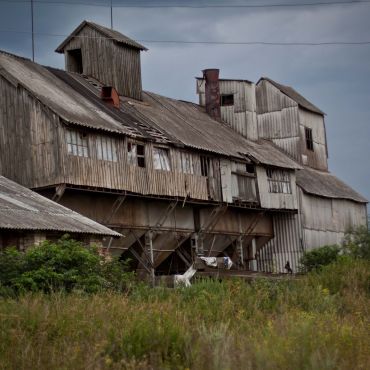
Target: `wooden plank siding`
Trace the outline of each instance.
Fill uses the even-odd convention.
[[[66,71],[73,71],[72,66],[69,60],[68,51],[77,49],[81,49],[83,66],[83,74],[94,77],[103,84],[114,87],[120,95],[130,97],[138,100],[142,99],[141,93],[142,91],[140,54],[140,50],[127,46],[122,47],[112,40],[105,37],[99,32],[89,26],[86,26],[79,32],[78,37],[71,39],[65,47]]]
[[[352,228],[361,225],[366,225],[367,219],[366,204],[343,199],[327,198],[309,195],[300,190],[299,192],[302,216],[302,224],[304,235],[304,242],[305,248],[309,250],[316,247],[324,245],[338,244],[342,241],[344,234]]]
[[[257,177],[258,185],[260,200],[261,207],[266,208],[272,209],[289,210],[289,209],[294,210],[298,208],[297,200],[296,185],[296,176],[294,171],[289,171],[290,175],[290,180],[291,194],[279,193],[273,193],[269,192],[266,169],[263,167],[257,167]]]
[[[60,183],[60,167],[57,129],[58,131],[59,118],[37,100],[32,97],[27,91],[20,86],[16,87],[0,76],[0,93],[3,104],[0,105],[0,117],[1,121],[0,130],[0,162],[1,174],[27,187],[40,187]]]
[[[169,155],[171,163],[171,171],[157,170],[153,168],[153,162],[152,151],[154,144],[150,142],[142,142],[145,146],[145,168],[143,168],[128,164],[127,153],[127,142],[131,139],[112,137],[117,149],[117,162],[98,160],[96,156],[95,143],[96,139],[100,133],[88,132],[90,158],[79,157],[67,154],[67,149],[63,130],[60,132],[61,149],[64,154],[63,162],[65,170],[64,175],[64,182],[70,184],[120,190],[124,190],[144,195],[152,195],[176,197],[189,197],[195,199],[208,200],[207,177],[182,173],[179,167],[179,161],[180,151],[174,148],[169,148]],[[191,154],[198,160],[194,163],[200,162],[199,155]]]
[[[264,80],[256,87],[257,105],[257,109],[258,133],[259,137],[273,141],[276,145],[301,164],[301,140],[299,128],[299,108],[297,103],[293,100],[280,92],[275,86]]]
[[[221,119],[225,122],[238,133],[251,140],[258,140],[257,125],[256,103],[255,84],[244,81],[221,80],[219,80],[220,95],[233,95],[234,99],[234,104],[229,106],[221,106]],[[199,95],[199,101],[200,105],[205,106],[205,82],[201,79],[197,79],[197,92]]]
[[[308,111],[304,109],[300,108],[299,111],[299,117],[300,131],[302,154],[302,160],[303,164],[316,169],[323,170],[328,170],[327,155],[327,144],[326,137],[324,120],[324,116]],[[313,151],[306,148],[305,128],[308,128],[312,130],[313,144]]]

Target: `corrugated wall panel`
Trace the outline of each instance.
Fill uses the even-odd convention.
[[[275,237],[263,246],[257,253],[257,266],[259,271],[281,273],[287,272],[284,268],[288,260],[293,271],[293,272],[297,272],[299,268],[299,261],[303,252],[300,241],[299,222],[297,214],[275,214],[273,217],[273,224]]]

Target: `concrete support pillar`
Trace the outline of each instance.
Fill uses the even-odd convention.
[[[252,240],[252,260],[250,262],[250,270],[253,271],[257,271],[257,264],[256,255],[257,249],[256,244],[256,240],[254,237]]]

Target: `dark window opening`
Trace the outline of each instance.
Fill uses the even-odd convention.
[[[313,139],[312,134],[312,129],[308,128],[305,128],[306,147],[309,150],[314,151]]]
[[[82,74],[83,72],[82,54],[81,49],[73,49],[75,50],[70,50],[67,52],[68,58],[68,70],[71,72]]]
[[[208,157],[202,156],[200,157],[201,163],[201,175],[204,176],[209,176],[210,168],[210,158]]]
[[[255,172],[255,168],[253,164],[246,164],[246,172],[252,174],[256,173]]]
[[[221,106],[233,106],[234,104],[234,95],[232,94],[224,94],[226,95],[221,95],[220,100],[221,100],[220,102]]]

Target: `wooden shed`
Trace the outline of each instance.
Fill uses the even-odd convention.
[[[103,238],[117,238],[122,235],[102,225],[52,201],[0,175],[0,249],[10,246],[15,246],[22,250],[37,244],[47,239],[52,240],[59,238],[65,234],[70,234],[74,239],[79,240],[87,244],[94,244],[102,246]]]

